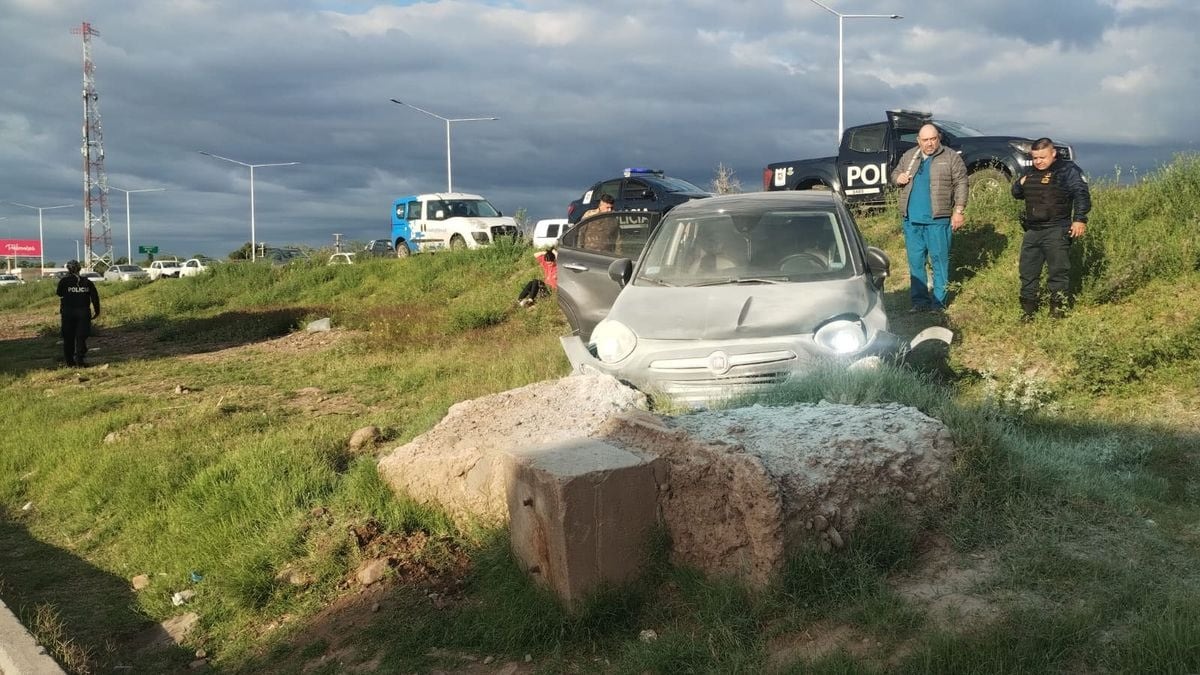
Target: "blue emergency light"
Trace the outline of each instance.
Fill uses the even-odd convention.
[[[661,177],[665,174],[662,170],[638,167],[632,167],[624,169],[624,176],[629,177],[635,174],[647,174]]]

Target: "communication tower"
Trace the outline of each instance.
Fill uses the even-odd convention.
[[[99,36],[99,32],[88,22],[82,22],[80,26],[71,29],[72,34],[82,35],[83,45],[83,106],[84,114],[82,148],[84,175],[84,266],[91,269],[98,261],[110,266],[113,262],[112,235],[107,200],[108,188],[105,170],[101,120],[95,83],[95,67],[91,57],[91,36]]]

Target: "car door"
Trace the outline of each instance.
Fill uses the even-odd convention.
[[[587,339],[597,323],[604,319],[622,288],[608,276],[608,267],[619,258],[638,259],[649,235],[661,216],[657,213],[614,211],[592,216],[569,230],[560,238],[557,250],[558,281],[558,302],[574,333]]]
[[[838,177],[844,194],[848,201],[880,201],[888,179],[888,123],[879,123],[854,127],[847,130],[837,160]]]

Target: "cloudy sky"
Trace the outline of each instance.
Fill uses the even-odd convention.
[[[507,215],[524,208],[532,219],[564,216],[567,204],[594,181],[618,174],[625,166],[652,166],[707,187],[719,162],[732,167],[747,189],[760,189],[762,168],[769,162],[833,154],[837,121],[837,19],[808,0],[612,0],[601,4],[549,0],[401,2],[363,0],[0,0],[0,200],[42,206],[76,203],[78,207],[44,211],[46,256],[60,261],[73,256],[82,232],[82,40],[70,30],[88,20],[101,34],[91,40],[109,184],[126,189],[165,187],[165,192],[132,194],[133,246],[158,245],[163,253],[226,255],[249,239],[249,170],[202,155],[201,150],[249,163],[301,162],[255,170],[256,237],[272,244],[330,245],[336,231],[355,241],[388,236],[390,201],[397,196],[446,189],[445,123],[388,101],[394,97],[446,117],[496,117],[500,120],[452,124],[453,187],[485,195]],[[1181,150],[1197,150],[1200,53],[1193,31],[1200,22],[1200,4],[1192,0],[824,0],[841,13],[903,14],[903,20],[845,19],[845,114],[847,126],[879,120],[888,108],[925,109],[993,133],[1052,137],[1075,145],[1080,163],[1092,176],[1145,174]],[[0,238],[37,238],[37,212],[0,203]],[[108,196],[114,248],[120,257],[126,248],[124,193]]]

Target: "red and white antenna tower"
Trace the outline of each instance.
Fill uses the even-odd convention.
[[[91,269],[98,261],[110,266],[113,262],[112,236],[107,201],[108,188],[105,168],[101,121],[94,75],[95,67],[91,57],[91,35],[99,36],[99,32],[89,23],[85,21],[79,27],[71,28],[71,33],[81,35],[83,43],[83,93],[84,115],[82,147],[84,179],[84,266]]]

